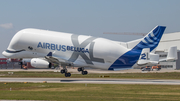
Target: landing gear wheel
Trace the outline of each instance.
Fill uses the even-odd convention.
[[[62,69],[61,71],[62,75],[63,73],[67,73],[67,69]]]
[[[78,72],[83,71],[84,71],[84,67],[80,67],[79,69],[78,67]]]
[[[71,75],[71,73],[65,73],[65,77],[70,77]]]
[[[78,72],[82,71],[80,70],[82,69],[78,68]]]
[[[82,71],[82,75],[87,75],[89,73],[86,71]]]

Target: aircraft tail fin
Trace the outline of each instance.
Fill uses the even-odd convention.
[[[141,66],[142,63],[142,65],[148,63],[153,63],[149,60],[148,59],[149,53],[155,49],[158,45],[164,32],[166,27],[164,26],[157,26],[152,30],[143,38],[137,41],[131,42],[132,44],[132,48],[117,59],[109,68],[109,70],[113,70],[117,68],[129,68],[133,66],[138,60],[138,62]]]
[[[143,50],[145,48],[150,48],[150,52],[155,49],[158,45],[164,32],[166,27],[164,26],[157,26],[149,32],[133,49],[136,50]]]
[[[150,48],[144,48],[141,53],[137,64],[140,65],[144,65],[149,63],[150,61]]]
[[[157,65],[159,62],[159,55],[158,54],[150,53],[150,49],[148,48],[144,48],[141,53],[139,59],[137,63],[137,65],[142,66],[150,66]]]

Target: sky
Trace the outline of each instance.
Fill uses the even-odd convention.
[[[7,49],[9,43],[14,35],[20,30],[27,28],[33,28],[49,30],[55,31],[62,32],[72,33],[80,35],[89,35],[97,37],[101,37],[117,41],[123,41],[125,42],[137,39],[143,36],[128,35],[124,35],[102,34],[105,32],[117,32],[121,33],[125,32],[138,33],[147,33],[157,25],[167,26],[165,33],[180,32],[180,0],[0,0],[0,46],[1,44],[0,53],[0,57],[3,57],[2,52]]]

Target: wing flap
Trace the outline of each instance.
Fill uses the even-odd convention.
[[[72,66],[73,63],[67,60],[60,58],[59,58],[52,56],[52,52],[48,53],[47,57],[46,55],[45,58],[48,62],[49,62],[57,64],[69,64],[67,65],[71,64]]]

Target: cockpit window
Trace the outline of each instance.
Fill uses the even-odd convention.
[[[24,49],[16,51],[5,50],[7,51],[5,52],[12,53],[16,53],[21,52],[26,50]]]
[[[33,50],[33,47],[29,46],[28,48],[29,50]]]

